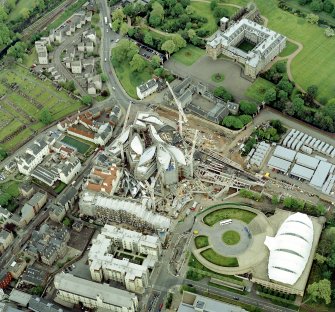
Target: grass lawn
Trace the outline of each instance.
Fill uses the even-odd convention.
[[[15,181],[10,181],[12,182],[7,182],[1,186],[1,187],[2,192],[5,192],[9,194],[14,197],[18,197],[20,194],[19,187],[19,183]]]
[[[112,61],[113,65],[116,72],[116,74],[120,82],[127,93],[133,98],[138,99],[136,92],[136,87],[145,82],[151,79],[152,75],[150,71],[149,62],[147,67],[141,72],[134,72],[132,71],[129,63],[120,64]]]
[[[306,90],[309,85],[317,85],[319,90],[318,94],[318,98],[324,97],[331,98],[335,97],[335,89],[334,85],[335,77],[335,63],[334,59],[335,41],[333,38],[327,38],[324,34],[324,29],[309,23],[304,19],[293,15],[278,8],[276,0],[255,0],[256,3],[262,14],[269,18],[268,27],[285,35],[303,44],[304,48],[294,59],[291,64],[291,70],[295,81],[299,84]]]
[[[214,33],[218,28],[217,21],[216,23],[216,18],[214,17],[210,8],[210,0],[208,3],[204,2],[199,2],[191,1],[191,7],[195,10],[196,14],[197,14],[206,18],[207,18],[208,22],[204,24],[201,28],[202,29],[210,31],[210,35]],[[229,17],[236,13],[238,9],[233,7],[227,6],[222,5],[226,11],[228,16],[226,17]]]
[[[252,43],[245,40],[244,40],[236,47],[239,49],[247,53],[252,50],[255,46],[256,45]]]
[[[77,149],[78,152],[84,155],[90,148],[91,147],[90,145],[80,141],[74,138],[69,136],[65,136],[61,141],[62,142],[76,149]]]
[[[54,190],[57,194],[61,193],[67,185],[68,184],[66,184],[62,182],[60,182]]]
[[[219,254],[214,251],[214,250],[210,248],[206,250],[202,252],[201,251],[201,255],[208,261],[216,265],[222,266],[225,267],[238,267],[238,262],[237,258],[233,257],[226,257]]]
[[[284,57],[288,56],[295,52],[298,48],[299,47],[295,44],[291,42],[287,41],[286,43],[286,47],[285,48],[279,55],[279,56]]]
[[[246,91],[245,95],[249,98],[259,103],[263,101],[265,93],[268,88],[274,87],[274,84],[262,78],[258,77]]]
[[[3,143],[1,147],[7,151],[13,150],[18,144],[24,141],[30,137],[33,133],[31,129],[27,128],[21,132],[8,141],[4,143]],[[1,131],[0,133],[1,135]]]
[[[238,232],[231,230],[224,232],[222,236],[222,240],[225,244],[229,245],[233,245],[237,244],[240,240],[240,234]]]
[[[207,236],[198,236],[196,237],[195,238],[195,244],[197,249],[199,249],[205,247],[209,245],[208,238]]]
[[[207,225],[212,226],[216,223],[222,220],[229,219],[235,219],[240,220],[248,224],[257,215],[254,213],[246,210],[235,208],[223,208],[218,210],[217,210],[210,213],[205,216],[203,220]]]
[[[172,59],[173,59],[185,65],[189,66],[193,64],[195,62],[201,57],[205,54],[205,50],[199,48],[189,44],[186,47],[177,52],[172,55]]]
[[[211,76],[212,81],[217,82],[215,83],[219,83],[222,82],[225,78],[224,74],[222,73],[216,73]]]

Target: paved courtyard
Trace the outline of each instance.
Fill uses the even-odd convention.
[[[195,81],[200,81],[214,88],[218,86],[222,86],[232,93],[236,101],[247,98],[244,96],[246,89],[253,83],[240,76],[242,68],[239,64],[227,59],[221,59],[213,60],[205,54],[190,66],[187,66],[171,59],[163,65],[174,73],[184,77],[189,76]],[[224,81],[216,84],[211,78],[214,73],[223,73],[225,77]]]

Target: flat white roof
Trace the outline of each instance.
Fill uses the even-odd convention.
[[[320,161],[319,165],[316,170],[310,182],[310,185],[315,187],[318,188],[322,188],[322,187],[326,180],[332,166],[332,164],[324,161]]]
[[[286,148],[282,146],[276,146],[275,150],[274,151],[273,156],[275,156],[288,161],[293,161],[296,155],[296,151]]]
[[[316,169],[320,161],[320,160],[314,157],[301,153],[297,153],[296,158],[296,163],[302,166],[312,169]]]
[[[291,162],[287,161],[277,157],[273,156],[269,159],[268,166],[284,172],[285,173],[288,171],[291,165]]]
[[[297,164],[295,164],[292,169],[290,173],[290,174],[308,181],[310,181],[314,173],[314,170],[307,168]]]

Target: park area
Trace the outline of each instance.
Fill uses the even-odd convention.
[[[203,235],[201,235],[196,237],[195,238],[195,244],[197,249],[199,249],[205,247],[209,245],[208,237]]]
[[[270,88],[274,87],[274,84],[271,82],[260,77],[258,77],[246,91],[245,95],[252,100],[256,101],[256,102],[260,103],[263,101],[264,101],[265,92]]]
[[[86,143],[83,142],[78,139],[74,138],[70,136],[67,135],[60,141],[71,147],[76,149],[80,154],[84,155],[90,150],[88,149],[92,148],[96,146],[94,144]]]
[[[189,66],[196,62],[197,60],[205,54],[205,50],[199,48],[189,44],[184,48],[177,52],[172,55],[171,59],[175,60],[185,65]]]
[[[78,110],[82,106],[80,102],[69,97],[65,91],[57,91],[50,81],[41,81],[30,74],[28,70],[19,66],[9,69],[3,69],[0,73],[0,113],[0,142],[2,147],[7,151],[14,150],[18,145],[26,140],[33,135],[45,125],[39,121],[40,112],[44,109],[49,111],[53,121],[57,120],[69,114]]]
[[[136,87],[151,79],[152,75],[150,71],[151,69],[148,62],[146,61],[148,64],[144,69],[144,70],[139,72],[135,71],[132,70],[130,65],[129,62],[118,63],[113,61],[113,59],[112,58],[112,63],[114,67],[117,76],[122,86],[129,95],[133,98],[138,99],[138,97],[136,91]]]
[[[299,42],[303,45],[302,51],[294,58],[291,64],[291,70],[294,81],[300,85],[305,90],[311,85],[317,85],[319,91],[318,98],[325,97],[329,99],[335,97],[335,90],[334,86],[335,76],[335,64],[333,54],[335,50],[335,40],[326,37],[324,33],[324,29],[312,24],[308,23],[306,19],[294,15],[278,8],[276,0],[255,0],[256,3],[262,14],[268,18],[268,27],[290,38]],[[242,4],[247,4],[249,1],[231,0],[232,3]]]
[[[212,226],[218,222],[227,219],[236,219],[244,222],[248,224],[249,223],[256,217],[256,214],[250,211],[245,210],[236,208],[232,208],[229,207],[225,208],[219,209],[207,214],[203,219],[204,223],[210,226]]]

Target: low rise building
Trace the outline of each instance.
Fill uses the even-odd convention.
[[[19,186],[19,190],[22,196],[28,198],[32,196],[34,192],[34,188],[32,184],[30,183],[23,183]]]
[[[127,290],[137,293],[143,293],[148,286],[149,282],[149,269],[153,269],[157,261],[161,251],[161,245],[158,236],[143,235],[140,233],[119,228],[109,225],[105,225],[101,232],[93,242],[92,246],[89,252],[88,259],[90,266],[91,277],[95,281],[106,281],[113,280],[125,285]],[[115,252],[117,249],[121,250],[130,251],[137,254],[141,253],[147,256],[141,265],[133,262],[127,258],[119,259],[115,258],[110,252],[111,250]]]
[[[45,40],[40,40],[35,42],[35,47],[37,54],[38,59],[38,63],[42,65],[45,65],[49,63],[47,45],[50,44],[50,41]],[[47,39],[49,40],[49,38]]]
[[[9,268],[9,273],[12,275],[14,279],[17,279],[21,276],[27,265],[26,261],[23,259],[19,258],[12,262]]]
[[[0,252],[1,254],[10,246],[14,239],[14,237],[13,233],[9,232],[5,230],[1,230],[0,235]]]
[[[76,277],[70,274],[60,273],[55,276],[54,283],[57,293],[57,298],[68,303],[75,304],[82,303],[85,307],[93,309],[104,309],[104,311],[127,312],[134,312],[138,311],[138,300],[136,295],[130,292],[111,287],[107,284],[100,284]]]
[[[158,88],[158,84],[156,80],[154,79],[152,79],[141,85],[136,87],[136,90],[138,98],[141,99],[141,100],[155,92]]]
[[[41,163],[44,157],[49,154],[49,144],[53,144],[54,140],[51,141],[43,139],[38,139],[40,140],[35,140],[26,150],[21,156],[16,157],[19,172],[25,174],[25,175],[29,175],[34,168],[40,163]]]

